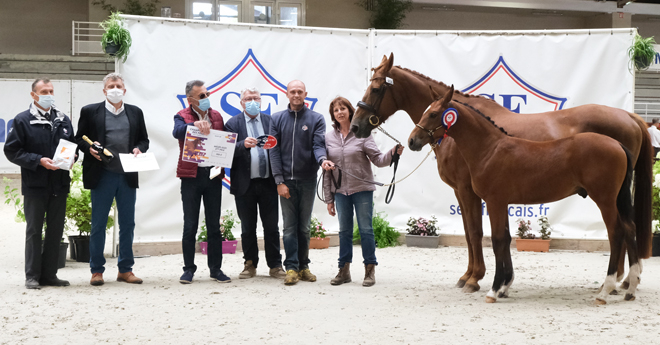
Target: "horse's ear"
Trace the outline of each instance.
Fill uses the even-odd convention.
[[[440,97],[440,95],[435,91],[431,85],[429,85],[430,93],[432,99],[435,100],[439,99]]]
[[[388,73],[391,69],[393,66],[393,53],[391,53],[386,65],[385,69],[385,73]]]
[[[453,84],[450,89],[445,95],[442,100],[442,103],[445,108],[452,99],[454,91],[454,89]]]
[[[381,64],[384,64],[387,60],[387,56],[385,55],[383,55],[383,57],[381,61]]]

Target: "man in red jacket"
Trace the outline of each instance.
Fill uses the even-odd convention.
[[[205,217],[208,239],[208,263],[211,278],[222,283],[227,283],[232,280],[221,271],[222,257],[222,238],[219,225],[221,210],[222,182],[224,173],[211,179],[210,174],[213,166],[203,163],[186,162],[182,160],[182,151],[188,126],[193,126],[198,128],[202,134],[208,135],[211,129],[224,131],[224,123],[220,113],[210,108],[209,93],[201,80],[194,80],[187,83],[185,91],[189,107],[178,112],[174,117],[173,137],[179,140],[179,160],[177,166],[177,175],[181,180],[181,190],[184,218],[182,245],[184,261],[183,274],[180,278],[181,284],[191,284],[197,267],[194,263],[196,235],[197,231],[201,200],[204,199]]]

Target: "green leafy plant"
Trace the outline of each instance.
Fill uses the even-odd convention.
[[[158,0],[150,0],[143,4],[138,0],[125,0],[122,8],[120,9],[112,4],[108,4],[106,0],[95,0],[90,3],[101,8],[111,14],[118,11],[126,14],[139,15],[152,16],[156,13],[157,9],[157,5],[162,1]]]
[[[323,226],[323,223],[319,221],[317,217],[314,214],[311,219],[310,226],[310,237],[313,238],[325,238],[327,229]]]
[[[240,224],[240,221],[236,220],[232,210],[227,210],[220,220],[220,229],[223,238],[227,241],[231,241],[236,240],[232,232],[232,230],[236,225]]]
[[[399,244],[398,240],[400,233],[394,229],[386,219],[384,212],[378,212],[372,219],[372,226],[374,233],[375,240],[377,248],[393,247]],[[358,224],[354,223],[353,242],[355,244],[360,244],[361,238]]]
[[[517,225],[518,223],[517,234],[520,239],[535,239],[536,235],[532,233],[531,232],[531,221],[528,220],[526,221],[521,218],[520,218],[516,221]]]
[[[99,24],[99,26],[105,30],[102,36],[101,42],[104,52],[109,44],[113,44],[118,46],[118,50],[114,55],[117,59],[121,59],[125,62],[129,53],[132,42],[130,32],[125,28],[125,24],[123,20],[120,16],[121,12],[113,12],[109,18]]]
[[[542,240],[546,240],[550,239],[551,232],[552,228],[550,225],[547,217],[543,216],[544,217],[541,217],[537,220],[539,225],[540,225],[541,229],[539,230],[541,237]]]
[[[371,12],[370,21],[370,26],[377,29],[397,29],[401,27],[406,16],[413,8],[413,2],[410,0],[360,0],[355,3],[366,10]]]
[[[628,53],[630,58],[631,63],[635,68],[636,70],[641,71],[646,69],[652,64],[654,57],[655,59],[656,52],[653,46],[656,43],[653,37],[644,38],[637,34],[634,39],[633,45],[628,49]]]
[[[410,217],[407,223],[407,231],[410,235],[429,236],[438,236],[437,220],[435,216],[432,216],[430,220],[426,219],[422,217],[416,219],[412,217]]]
[[[70,192],[67,197],[67,202],[65,214],[65,228],[68,234],[77,230],[80,235],[89,235],[91,232],[91,214],[92,210],[91,203],[91,191],[84,189],[82,178],[82,165],[78,162],[75,163],[70,171],[71,179],[71,183]],[[2,178],[5,183],[5,204],[13,205],[17,212],[15,217],[15,221],[20,223],[26,221],[23,211],[23,204],[17,188],[11,188],[9,184],[10,180],[5,177]],[[106,230],[111,228],[114,224],[114,216],[109,216],[106,226]]]
[[[208,242],[208,237],[206,223],[204,219],[200,228],[200,231],[198,235],[197,242]]]

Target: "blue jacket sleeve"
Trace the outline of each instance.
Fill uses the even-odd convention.
[[[284,181],[282,169],[281,150],[281,145],[277,145],[269,150],[269,155],[271,166],[271,171],[277,185]],[[271,123],[270,131],[270,135],[274,136],[278,143],[282,143],[279,125],[280,120],[281,116],[272,116]]]
[[[27,152],[24,147],[28,139],[24,126],[24,122],[16,118],[13,122],[13,125],[8,134],[4,147],[4,151],[5,155],[9,161],[22,167],[30,170],[35,171],[40,164],[40,160],[43,156],[36,153]]]
[[[316,161],[320,165],[323,161],[327,159],[327,154],[325,144],[326,125],[323,116],[319,114],[315,125],[313,139],[313,150]]]
[[[187,126],[194,126],[194,122],[190,123],[186,123],[182,116],[178,114],[174,116],[174,128],[172,133],[173,137],[180,140],[184,140],[185,138],[186,133],[187,129]]]

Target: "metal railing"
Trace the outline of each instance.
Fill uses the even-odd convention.
[[[72,55],[103,55],[104,53],[101,46],[101,38],[104,31],[100,26],[98,22],[88,22],[72,21]]]
[[[650,123],[653,118],[660,118],[660,102],[635,102],[634,108],[635,112],[642,117],[645,121]]]

